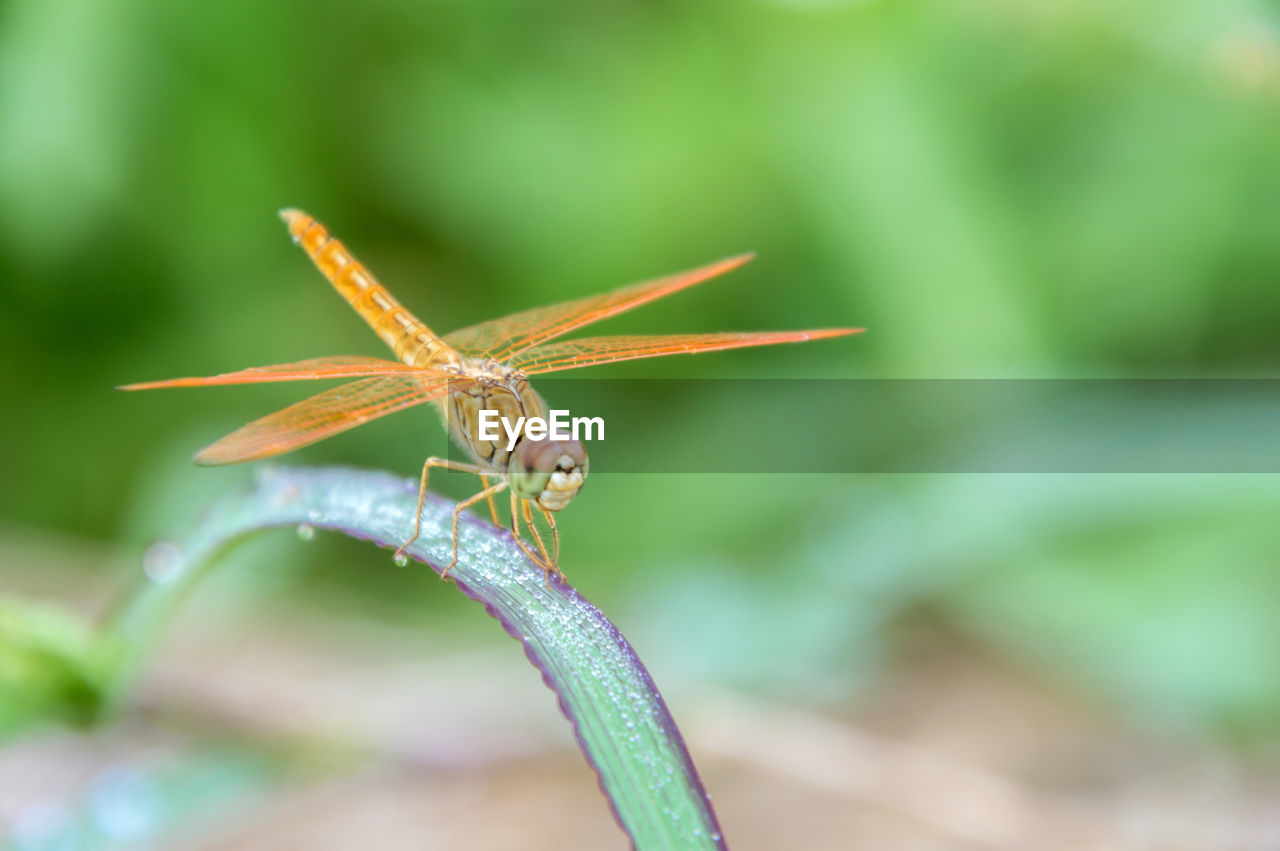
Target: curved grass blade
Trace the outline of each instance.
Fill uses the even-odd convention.
[[[668,709],[640,660],[612,623],[561,579],[547,587],[544,572],[526,559],[508,532],[466,515],[460,527],[459,561],[450,574],[462,592],[481,604],[523,648],[557,698],[620,823],[637,849],[726,848],[712,807]],[[303,525],[338,531],[392,549],[411,535],[418,482],[382,473],[342,469],[265,468],[252,488],[220,502],[185,540],[155,544],[148,553],[145,586],[130,596],[108,624],[109,667],[117,684],[127,681],[177,602],[222,548],[244,535],[266,528]],[[407,552],[438,570],[452,558],[450,523],[452,503],[429,495],[424,507],[421,536]]]

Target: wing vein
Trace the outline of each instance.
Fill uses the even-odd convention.
[[[527,350],[511,358],[510,365],[531,375],[620,361],[680,354],[689,354],[738,348],[810,341],[856,333],[863,329],[816,329],[812,330],[765,332],[737,332],[693,334],[604,336],[550,343]]]
[[[443,397],[456,377],[424,377],[417,375],[395,375],[365,378],[329,389],[250,423],[226,436],[198,453],[195,460],[202,465],[219,465],[259,459],[285,453],[324,439],[385,415]]]
[[[626,311],[725,273],[749,261],[754,255],[746,254],[715,262],[705,266],[646,282],[628,285],[610,292],[524,311],[455,331],[443,338],[447,344],[467,354],[492,357],[502,362],[530,348],[585,326]]]

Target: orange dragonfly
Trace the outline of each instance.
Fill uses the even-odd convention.
[[[394,553],[397,561],[419,536],[430,470],[435,466],[479,475],[483,490],[456,505],[452,515],[453,559],[441,572],[444,579],[458,561],[458,523],[462,510],[487,499],[495,525],[499,523],[493,496],[509,489],[512,535],[523,552],[550,574],[559,572],[559,536],[553,515],[575,498],[588,473],[587,452],[579,441],[521,434],[510,449],[506,440],[482,439],[481,412],[490,410],[514,424],[520,416],[548,418],[547,404],[529,385],[528,376],[624,360],[806,341],[852,334],[864,329],[608,336],[551,342],[560,336],[728,272],[752,259],[750,254],[727,258],[695,269],[576,300],[528,310],[439,336],[400,305],[357,259],[317,221],[302,211],[287,209],[280,212],[295,242],[302,246],[325,277],[396,354],[397,362],[367,357],[330,357],[248,369],[202,378],[184,378],[126,385],[119,389],[133,390],[335,378],[356,378],[243,426],[197,453],[195,462],[202,465],[225,465],[276,456],[316,442],[393,412],[428,402],[439,404],[450,436],[473,459],[471,464],[431,456],[422,467],[414,534]],[[554,539],[549,553],[533,519],[531,505],[541,512]],[[520,532],[520,516],[535,538],[536,553],[525,543]]]

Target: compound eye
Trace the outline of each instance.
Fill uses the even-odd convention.
[[[534,441],[526,438],[517,447],[509,463],[508,476],[513,492],[526,499],[533,499],[539,496],[546,486],[555,467],[558,451],[554,443],[546,440]]]
[[[515,460],[524,471],[531,472],[544,472],[549,474],[557,467],[557,459],[560,454],[560,449],[556,442],[544,439],[536,441],[527,438],[520,443],[515,452]]]

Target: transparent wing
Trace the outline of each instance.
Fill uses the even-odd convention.
[[[702,267],[654,280],[626,286],[610,292],[520,312],[450,333],[443,338],[446,343],[467,354],[491,357],[504,362],[513,355],[584,326],[610,317],[725,273],[749,261],[755,255],[746,254],[725,259]]]
[[[524,351],[511,358],[510,365],[530,374],[539,374],[625,360],[657,357],[676,354],[689,354],[738,348],[800,342],[858,333],[864,329],[845,328],[796,331],[655,335],[602,336],[547,344]]]
[[[196,455],[195,462],[204,465],[229,464],[275,456],[324,439],[390,413],[443,397],[448,392],[450,377],[422,377],[418,375],[367,377],[335,387],[255,421],[222,438]]]
[[[425,370],[396,362],[368,357],[351,356],[316,358],[293,363],[258,367],[207,377],[195,377],[129,384],[116,389],[137,390],[183,387],[209,386],[301,380],[417,373],[425,376],[444,375],[430,370]]]

